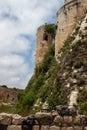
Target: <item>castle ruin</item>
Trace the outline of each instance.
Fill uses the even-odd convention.
[[[56,22],[57,28],[55,38],[55,57],[57,61],[57,59],[59,50],[63,47],[64,43],[70,34],[72,34],[72,32],[74,29],[76,25],[83,15],[86,10],[87,6],[87,0],[65,0],[65,2],[64,6],[59,9],[61,10],[58,10],[57,15],[57,24]],[[44,56],[47,51],[49,47],[52,43],[52,35],[45,32],[44,26],[40,26],[42,27],[38,28],[37,34],[37,38],[36,53],[36,66],[40,64],[41,63],[42,63]]]

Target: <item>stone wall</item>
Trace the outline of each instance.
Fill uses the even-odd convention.
[[[53,38],[51,33],[47,33],[45,30],[44,25],[40,27],[39,27],[37,31],[37,38],[36,51],[36,55],[35,62],[36,66],[40,64],[41,63],[42,63],[44,56],[46,53],[49,47],[52,43]]]
[[[83,15],[85,10],[86,10],[87,6],[87,0],[71,0],[73,1],[69,0],[66,0],[65,3],[65,4],[57,13],[57,28],[55,40],[55,54],[56,60],[58,55],[59,50],[63,47],[64,42],[70,34],[71,34],[75,27],[78,22]]]
[[[18,101],[18,95],[21,91],[22,93],[22,90],[13,88],[8,88],[8,87],[4,85],[5,86],[0,86],[0,103],[14,104],[16,104]]]
[[[53,111],[55,112],[47,113],[42,113],[40,112],[35,115],[35,117],[40,123],[41,124],[36,123],[36,125],[33,125],[32,130],[83,130],[87,130],[87,116],[82,115],[74,116],[75,115],[71,116],[59,116],[57,112],[58,111]],[[22,128],[22,121],[26,118],[20,117],[22,116],[14,115],[15,116],[10,115],[3,113],[5,114],[0,114],[0,130],[22,130]],[[31,129],[29,126],[28,129],[25,126],[25,129],[23,129],[24,130],[31,130]]]
[[[57,27],[55,39],[55,56],[57,61],[57,59],[59,50],[63,47],[64,42],[67,38],[72,32],[74,29],[76,25],[83,15],[85,10],[86,10],[87,6],[87,0],[65,0],[65,4],[57,13]],[[42,26],[38,28],[37,33],[37,37],[36,52],[36,56],[35,60],[36,66],[40,64],[41,63],[42,63],[44,56],[47,51],[49,47],[52,43],[52,38],[51,34],[46,33],[44,29],[44,26]]]

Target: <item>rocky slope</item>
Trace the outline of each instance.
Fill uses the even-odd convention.
[[[87,15],[80,20],[73,32],[71,36],[69,36],[67,40],[65,42],[63,47],[60,51],[57,58],[57,61],[55,61],[54,52],[54,45],[52,45],[46,55],[45,55],[43,63],[38,67],[36,67],[35,72],[35,73],[29,82],[25,90],[20,96],[18,105],[19,113],[26,114],[31,112],[35,112],[41,109],[55,109],[57,105],[68,105],[69,107],[76,106],[79,110],[81,113],[84,108],[85,115],[87,113],[85,108],[87,103],[87,92],[86,88],[87,84],[87,39]],[[82,104],[84,99],[84,104]],[[85,99],[83,98],[84,96],[85,98]],[[78,104],[77,102],[78,100]]]

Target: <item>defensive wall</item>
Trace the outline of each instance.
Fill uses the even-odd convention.
[[[87,4],[87,0],[65,0],[65,2],[64,6],[59,9],[61,10],[58,10],[57,15],[57,21],[56,23],[57,27],[55,39],[55,55],[57,61],[57,59],[59,50],[63,47],[65,41],[70,34],[71,34],[75,27],[78,22],[84,14],[85,10],[86,12]],[[44,24],[43,26],[39,27],[37,31],[36,50],[36,55],[35,62],[36,66],[40,64],[41,63],[42,63],[44,56],[47,51],[49,47],[52,43],[53,39],[51,34],[46,32],[44,28]]]
[[[75,27],[78,22],[84,14],[85,10],[86,12],[87,4],[87,0],[65,0],[65,4],[57,13],[57,27],[55,39],[55,54],[56,60],[58,55],[59,50],[63,47],[65,41],[70,34],[71,34]]]

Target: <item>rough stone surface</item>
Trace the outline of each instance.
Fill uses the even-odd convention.
[[[0,102],[6,104],[7,105],[12,104],[16,104],[18,101],[18,94],[23,90],[17,89],[8,88],[8,87],[4,85],[5,86],[0,86]]]
[[[83,130],[81,126],[74,126],[74,130]]]
[[[39,112],[37,113],[36,113],[35,117],[40,123],[41,124],[45,124],[43,125],[47,124],[51,124],[53,120],[52,115],[51,113],[46,113],[42,112],[44,113]]]
[[[10,125],[12,122],[12,118],[10,114],[2,113],[0,115],[0,124],[5,125]]]
[[[12,114],[12,124],[14,125],[18,125],[22,124],[22,123],[24,119],[24,118],[17,114]]]
[[[8,125],[7,130],[22,130],[21,127],[22,126],[12,125],[10,126],[9,127]]]
[[[51,130],[60,130],[60,127],[55,126],[51,126],[50,129]]]
[[[54,120],[54,124],[58,126],[61,126],[63,121],[63,118],[60,116],[56,116]]]
[[[64,122],[63,123],[67,125],[68,125],[68,126],[73,124],[72,119],[72,117],[70,116],[64,116]]]
[[[78,21],[80,20],[81,16],[83,16],[84,12],[84,9],[87,8],[87,0],[65,0],[65,4],[57,13],[57,24],[58,28],[56,32],[55,43],[55,56],[57,60],[59,50],[63,47],[64,43],[65,40],[66,42],[67,37],[71,34],[72,34],[73,31]]]
[[[87,130],[87,127],[85,127],[84,130]]]
[[[81,120],[80,116],[76,116],[74,119],[74,124],[77,125],[81,125]]]
[[[41,130],[50,130],[50,127],[48,126],[44,126],[44,124],[41,128]]]
[[[33,125],[33,130],[40,130],[40,126],[35,125],[34,127]]]

